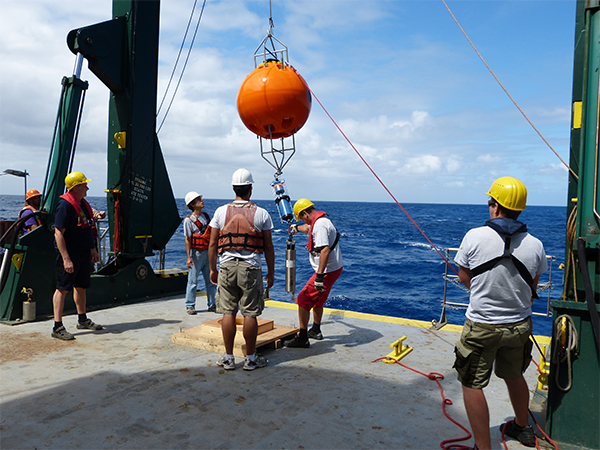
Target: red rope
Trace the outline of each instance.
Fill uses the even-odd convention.
[[[342,135],[367,167],[391,197],[425,238],[429,243],[449,266],[453,270],[456,275],[458,275],[457,270],[448,261],[445,257],[431,241],[428,237],[399,202],[385,184],[378,176],[349,139],[342,130],[323,105],[311,89],[309,88],[312,95]]]
[[[543,430],[539,425],[535,419],[533,414],[529,409],[529,413],[534,423],[545,439],[547,441],[553,446],[555,450],[559,450],[556,444]],[[514,421],[514,420],[506,423],[506,425],[502,427],[502,443],[505,449],[505,450],[509,450],[505,440],[505,429],[507,424]],[[537,435],[535,435],[536,441],[535,447],[539,450],[542,450],[539,444],[539,439]]]
[[[529,413],[533,421],[538,429],[542,434],[547,441],[552,444],[555,450],[559,450],[558,447],[554,441],[546,434],[537,422],[531,411],[529,411]],[[538,439],[536,435],[536,444],[537,446]]]
[[[468,434],[465,437],[445,440],[440,443],[440,447],[445,450],[468,450],[474,447],[454,443],[470,439],[472,436],[469,430],[451,417],[446,410],[446,405],[451,405],[453,404],[451,400],[445,398],[442,386],[440,380],[444,379],[443,375],[439,373],[433,372],[426,374],[408,366],[392,358],[392,360],[403,367],[426,377],[436,382],[440,390],[440,394],[443,400],[442,405],[444,415],[452,422],[463,430]],[[537,422],[531,411],[529,409],[529,413],[533,421],[538,429],[547,441],[552,444],[555,450],[559,450],[556,444],[543,430]],[[502,429],[502,440],[505,450],[509,450],[505,440],[505,425]],[[385,359],[389,360],[387,356],[370,361],[373,363]],[[536,448],[540,450],[539,439],[536,434]]]
[[[464,441],[470,439],[472,436],[470,431],[450,416],[446,410],[446,405],[451,405],[453,404],[451,400],[445,398],[443,388],[440,381],[444,379],[443,375],[439,373],[433,372],[426,374],[408,366],[396,360],[393,361],[405,368],[424,376],[436,382],[440,390],[440,394],[442,398],[442,406],[443,412],[447,419],[448,419],[467,433],[467,436],[461,438],[449,439],[445,440],[440,443],[440,447],[445,450],[467,450],[473,447],[460,444],[455,444],[453,443]],[[376,362],[387,358],[387,356],[373,360],[372,362]]]

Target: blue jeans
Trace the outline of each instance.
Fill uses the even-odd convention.
[[[186,308],[195,307],[198,278],[200,272],[202,272],[206,288],[208,308],[215,307],[215,300],[216,286],[211,283],[210,278],[210,269],[207,250],[190,249],[190,254],[193,263],[192,268],[188,269],[188,279],[186,293],[185,306]]]

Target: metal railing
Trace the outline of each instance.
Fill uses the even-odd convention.
[[[454,285],[466,292],[470,294],[470,290],[461,283],[457,275],[448,274],[449,270],[450,253],[454,254],[460,249],[456,248],[446,248],[445,253],[446,261],[444,274],[442,275],[444,279],[444,285],[443,298],[441,302],[442,306],[442,311],[439,321],[433,320],[431,329],[440,329],[447,324],[446,313],[446,308],[459,309],[466,309],[470,303],[448,301],[447,298],[448,287],[449,283]],[[548,255],[546,257],[549,262],[549,280],[544,283],[539,283],[536,290],[538,294],[546,290],[548,291],[546,309],[546,313],[532,312],[533,315],[548,317],[551,316],[550,307],[550,301],[551,291],[554,287],[552,280],[552,272],[553,262],[556,261],[556,257]]]
[[[98,231],[97,242],[97,247],[100,258],[100,261],[96,265],[95,269],[97,269],[104,266],[108,263],[110,254],[112,250],[110,239],[109,230],[108,219],[103,219],[96,221],[97,231]]]
[[[111,246],[111,242],[109,232],[109,228],[108,219],[101,219],[96,222],[98,232],[97,241],[97,247],[99,252],[100,260],[95,266],[95,270],[105,266],[113,255],[113,249]],[[158,260],[159,265],[158,270],[165,270],[165,249],[159,251]]]

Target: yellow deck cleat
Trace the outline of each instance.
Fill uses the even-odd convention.
[[[382,361],[386,363],[394,363],[399,361],[413,350],[413,348],[409,346],[404,346],[403,341],[408,337],[404,336],[390,345],[390,346],[394,351],[387,355]]]

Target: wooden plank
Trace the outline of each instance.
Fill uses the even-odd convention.
[[[220,319],[215,319],[201,325],[173,333],[172,338],[172,342],[179,345],[184,345],[209,351],[220,353],[225,353],[225,348],[223,344],[220,323]],[[293,336],[298,332],[298,328],[276,325],[271,321],[264,321],[271,323],[266,326],[273,328],[261,332],[257,337],[256,348],[259,349],[262,347],[269,346],[268,348],[281,348],[284,338]],[[234,345],[234,356],[246,357],[246,347],[241,328],[237,330]],[[215,322],[218,322],[218,326],[215,326]],[[260,321],[265,319],[257,319]]]

